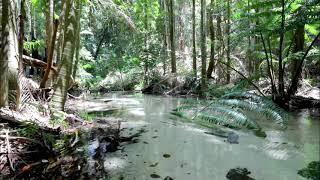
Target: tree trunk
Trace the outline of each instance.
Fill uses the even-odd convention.
[[[8,101],[8,54],[9,34],[9,30],[8,32],[9,26],[9,0],[2,0],[0,5],[1,29],[0,34],[1,32],[0,41],[0,91],[0,108],[6,106]]]
[[[16,108],[19,109],[23,93],[23,88],[20,80],[22,79],[24,75],[23,60],[23,52],[24,34],[24,26],[25,14],[26,16],[24,5],[25,7],[25,0],[21,0],[20,5],[20,9],[19,24],[18,43],[18,52],[19,58],[18,71],[17,86],[18,84],[16,91]]]
[[[299,79],[300,79],[303,65],[303,63],[308,54],[312,47],[318,40],[320,36],[320,32],[319,32],[307,49],[302,58],[299,62],[299,64],[296,72],[294,72],[294,76],[292,78],[291,83],[288,89],[287,94],[287,100],[289,101],[292,95],[294,95],[296,92],[298,87]]]
[[[17,32],[16,30],[18,29],[16,20],[17,20],[16,14],[15,10],[17,9],[17,2],[15,1],[9,1],[9,6],[8,13],[9,11],[8,28],[9,33],[8,48],[8,68],[9,76],[8,74],[9,86],[9,90],[15,92],[17,92],[16,91],[18,87],[18,74],[19,64],[18,66],[19,58],[19,50],[18,45]],[[16,99],[10,99],[9,97],[9,101],[17,102],[16,101]],[[10,97],[14,97],[16,96],[12,96]]]
[[[231,60],[230,55],[231,51],[230,48],[231,50],[230,43],[230,26],[231,28],[230,19],[230,15],[231,11],[230,2],[232,0],[227,0],[227,25],[226,29],[227,33],[227,64],[230,66],[228,67],[227,68],[227,82],[229,85],[231,78],[231,71],[229,67],[232,65],[231,64]]]
[[[253,71],[252,57],[251,53],[252,53],[251,39],[251,35],[249,33],[248,38],[248,42],[246,55],[247,65],[247,70],[249,75],[251,75]],[[247,12],[249,15],[250,9],[250,0],[247,0],[247,10],[248,8]],[[251,31],[251,22],[249,18],[248,19],[248,26]]]
[[[75,42],[76,36],[76,31],[75,27],[77,27],[77,24],[75,14],[74,0],[66,0],[65,2],[66,6],[65,11],[64,33],[65,35],[64,37],[63,50],[61,61],[59,64],[58,73],[58,75],[56,83],[54,86],[54,94],[53,92],[51,103],[50,101],[51,108],[56,109],[54,110],[64,111],[64,106],[66,101],[67,95],[67,91],[69,87],[69,83],[71,79],[73,61],[76,41]]]
[[[207,89],[207,85],[206,62],[206,16],[206,2],[205,0],[201,0],[201,23],[200,27],[201,43],[201,96],[204,97]]]
[[[62,55],[64,39],[65,32],[64,31],[65,23],[65,19],[66,13],[65,15],[66,9],[66,5],[65,1],[67,0],[62,0],[61,4],[62,6],[62,10],[59,19],[59,25],[57,34],[56,47],[53,56],[53,64],[58,64],[60,61],[62,57]]]
[[[196,27],[195,10],[195,0],[192,0],[192,44],[193,48],[192,50],[193,66],[193,73],[195,77],[197,74],[197,59],[196,55],[197,57],[196,50],[196,31],[195,33],[196,28],[194,27]]]
[[[217,39],[219,43],[218,42],[217,51],[218,53],[217,62],[220,62],[222,60],[223,52],[223,44],[224,44],[223,40],[221,24],[222,20],[221,22],[221,15],[219,11],[219,14],[217,16]],[[223,67],[218,66],[217,69],[218,72],[217,73],[218,77],[217,82],[219,82],[221,78],[221,70],[222,72],[221,68]],[[219,3],[221,2],[219,1],[218,1]]]
[[[54,50],[55,46],[57,30],[58,26],[58,20],[56,20],[54,24],[54,27],[52,37],[50,41],[50,46],[47,56],[47,66],[45,72],[45,73],[40,84],[40,88],[45,88],[46,86],[47,81],[52,67],[53,57]]]
[[[79,60],[80,46],[80,41],[81,37],[80,36],[81,28],[80,21],[82,10],[82,6],[81,2],[77,2],[76,18],[77,24],[76,38],[75,57],[75,61],[73,65],[72,77],[74,81],[76,79],[76,75],[78,67]]]
[[[174,5],[174,0],[169,0],[169,15],[170,19],[169,21],[170,37],[171,55],[171,73],[175,74],[176,72],[176,62],[175,45],[175,22]]]
[[[46,53],[47,61],[50,52],[52,48],[51,45],[53,43],[51,43],[53,35],[54,23],[54,0],[46,0],[46,8],[45,12],[46,20]]]
[[[280,104],[285,101],[284,99],[285,94],[284,87],[284,76],[283,59],[283,54],[282,56],[283,50],[283,46],[285,26],[285,1],[283,0],[281,0],[281,7],[282,5],[281,14],[281,26],[280,33],[279,50],[279,55],[278,59],[279,63],[278,74],[279,72],[278,78],[278,82],[279,96],[277,101],[281,103]]]
[[[214,2],[214,0],[211,0],[211,5],[209,19],[209,25],[210,35],[211,45],[210,56],[210,60],[207,72],[207,78],[212,78],[212,74],[215,68],[215,58],[214,60],[215,52],[215,30],[213,24]]]
[[[148,11],[147,13],[148,5],[146,4],[144,4],[144,16],[145,14],[144,22],[144,26],[145,30],[144,35],[144,49],[145,57],[143,58],[144,60],[144,85],[147,86],[148,84],[148,68],[149,70],[148,63],[148,52],[149,54],[148,49],[149,51],[148,42]]]
[[[161,2],[161,11],[165,13],[162,14],[164,14],[163,21],[163,27],[162,25],[163,29],[162,28],[163,36],[163,47],[162,52],[163,50],[162,54],[163,60],[163,75],[166,75],[167,64],[168,52],[168,43],[167,39],[168,33],[168,29],[167,31],[168,27],[167,28],[168,17],[166,11],[166,6],[167,8],[166,1],[164,0],[162,1]]]
[[[293,53],[295,53],[302,52],[304,49],[304,36],[305,34],[304,29],[304,25],[299,25],[295,31],[294,36],[294,40]],[[303,68],[299,66],[300,62],[302,59],[298,57],[294,57],[293,62],[292,60],[291,78],[292,80],[294,76],[297,71],[302,71],[298,68]],[[299,79],[301,75],[300,73],[299,77]]]

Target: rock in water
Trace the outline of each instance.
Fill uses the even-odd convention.
[[[163,154],[163,157],[166,158],[170,158],[172,156],[169,154]]]
[[[163,179],[166,180],[173,180],[173,178],[169,176],[167,176]]]
[[[157,174],[151,174],[150,177],[153,178],[160,178],[162,177]]]
[[[238,143],[239,135],[235,134],[237,133],[232,132],[228,134],[227,141],[228,142],[231,144],[238,144],[239,142]]]
[[[227,174],[226,177],[227,179],[232,180],[254,180],[254,179],[248,176],[251,172],[246,169],[248,168],[242,168],[238,167],[234,169],[230,169]]]

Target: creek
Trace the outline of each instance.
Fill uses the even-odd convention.
[[[143,130],[142,134],[132,143],[122,143],[118,151],[106,154],[103,158],[103,167],[112,179],[126,179],[131,180],[160,179],[171,178],[177,180],[221,180],[226,179],[226,174],[231,168],[244,167],[251,172],[250,176],[258,180],[273,180],[277,179],[286,180],[298,180],[304,178],[297,174],[298,170],[304,168],[310,161],[320,161],[320,125],[319,116],[311,114],[311,110],[304,110],[294,113],[288,121],[288,127],[285,131],[271,126],[266,126],[265,131],[268,137],[264,138],[255,136],[250,132],[243,130],[234,131],[239,135],[239,144],[230,144],[223,138],[207,134],[208,129],[192,123],[184,123],[169,113],[184,100],[180,98],[143,95],[139,93],[130,94],[122,93],[112,93],[101,96],[87,97],[90,103],[81,103],[76,106],[81,111],[86,111],[90,116],[115,118],[121,120],[122,136],[128,136]]]

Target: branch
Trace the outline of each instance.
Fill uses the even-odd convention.
[[[272,93],[277,93],[277,91],[275,85],[272,71],[268,55],[268,53],[265,43],[262,33],[260,32],[261,39],[263,44],[263,47],[264,49],[267,62],[268,72],[271,82],[272,89]],[[272,59],[271,60],[272,62]]]
[[[23,55],[23,63],[27,65],[40,68],[45,69],[47,68],[47,63],[41,60],[33,58],[29,56],[25,55]],[[57,73],[57,69],[53,67],[51,67],[51,71],[52,69],[54,73]]]
[[[320,31],[309,46],[305,53],[304,54],[299,64],[298,69],[295,73],[295,74],[291,82],[290,88],[289,89],[287,93],[288,97],[289,96],[295,92],[297,88],[296,87],[298,83],[299,77],[300,74],[302,70],[302,66],[304,61],[312,47],[315,43],[319,37],[320,35]]]
[[[221,61],[217,61],[220,63],[230,68],[236,72],[241,76],[247,80],[263,97],[265,97],[264,93],[260,90],[261,89],[250,80],[245,75],[234,68],[230,65],[228,65],[228,64]]]

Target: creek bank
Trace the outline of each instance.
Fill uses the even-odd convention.
[[[61,116],[53,121],[50,118],[50,114],[48,108],[43,108],[42,112],[35,108],[27,108],[20,112],[8,109],[0,109],[0,127],[1,125],[0,138],[1,145],[0,152],[0,178],[11,179],[9,178],[46,179],[86,179],[94,177],[101,178],[108,177],[108,174],[100,165],[103,161],[105,154],[119,150],[121,142],[134,143],[141,132],[128,136],[120,136],[121,129],[120,128],[121,123],[119,119],[111,118],[94,118],[90,121],[85,120],[80,117],[81,112],[66,106],[67,113],[60,112]],[[80,103],[79,98],[73,98],[74,103]]]

